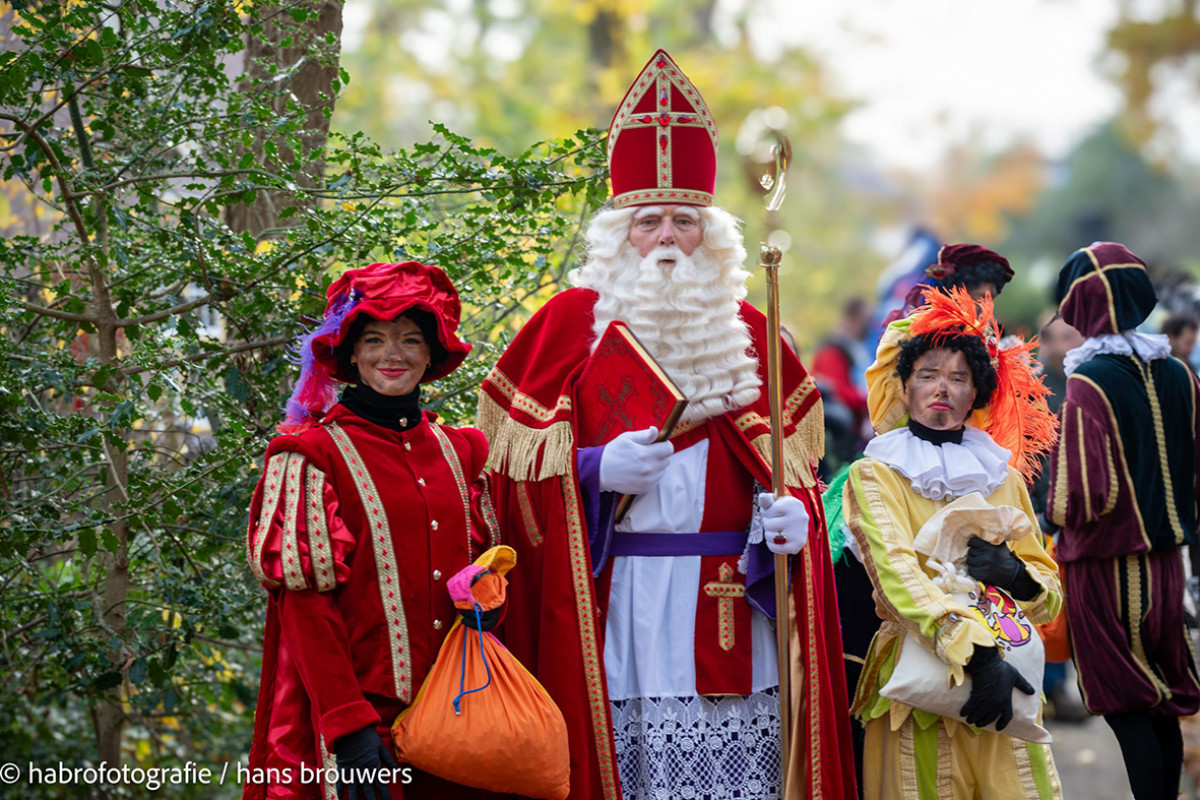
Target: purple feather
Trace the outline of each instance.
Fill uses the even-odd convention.
[[[322,323],[315,329],[297,338],[292,350],[293,360],[301,366],[300,376],[285,407],[286,419],[276,428],[282,433],[298,433],[316,424],[326,411],[336,402],[338,393],[335,380],[324,365],[317,361],[313,353],[312,344],[314,339],[338,331],[349,312],[356,306],[362,295],[356,291],[343,295],[327,313]]]

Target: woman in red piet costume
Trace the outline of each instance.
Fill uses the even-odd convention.
[[[461,307],[455,287],[440,268],[407,262],[351,269],[329,287],[323,323],[298,343],[302,372],[278,436],[270,444],[250,511],[247,545],[250,568],[269,593],[261,681],[244,798],[317,799],[479,796],[477,792],[395,764],[388,731],[397,714],[412,702],[456,613],[443,584],[497,538],[481,473],[487,456],[487,442],[479,430],[446,428],[419,407],[420,385],[456,370],[471,347],[457,337]]]

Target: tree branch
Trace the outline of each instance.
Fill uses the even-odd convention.
[[[182,358],[150,366],[131,367],[123,369],[121,373],[126,376],[136,375],[147,371],[164,369],[202,361],[210,358],[279,345],[292,341],[294,335],[283,335],[262,340],[242,343],[224,349],[195,354]]]
[[[39,315],[72,322],[98,324],[98,318],[94,315],[71,313],[36,305],[28,302],[24,302],[20,305],[26,310]]]

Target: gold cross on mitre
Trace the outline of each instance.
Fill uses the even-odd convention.
[[[718,568],[718,581],[710,582],[704,585],[703,589],[706,595],[717,598],[718,610],[718,638],[720,647],[727,651],[733,649],[735,642],[735,598],[744,597],[745,589],[742,584],[734,582],[735,568],[726,561]]]

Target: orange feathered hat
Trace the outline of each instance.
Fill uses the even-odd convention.
[[[1050,392],[1042,381],[1039,364],[1031,353],[1037,346],[1036,339],[1026,342],[1014,337],[1002,348],[990,294],[977,302],[961,287],[929,292],[923,304],[909,317],[892,323],[881,338],[875,363],[867,370],[868,402],[872,423],[877,433],[884,433],[905,423],[908,417],[908,408],[904,400],[904,389],[896,369],[901,345],[915,336],[928,335],[937,343],[956,336],[976,336],[984,343],[997,376],[997,385],[987,406],[975,412],[968,422],[989,434],[996,443],[1010,451],[1010,464],[1028,479],[1035,477],[1041,469],[1041,457],[1050,451],[1057,439],[1058,419],[1048,408],[1046,399]]]

